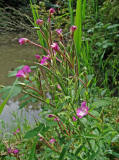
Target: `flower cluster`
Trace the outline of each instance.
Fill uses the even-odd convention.
[[[30,67],[26,65],[22,68],[22,69],[17,72],[16,77],[19,77],[17,78],[21,77],[28,78],[29,74],[31,71]]]
[[[81,103],[81,107],[77,109],[77,115],[79,118],[83,118],[84,116],[88,114],[88,110],[90,109],[86,106],[86,101],[85,101]]]
[[[15,135],[20,132],[20,128],[18,128],[14,133],[13,131],[13,135]]]
[[[8,151],[8,155],[9,154],[13,153],[15,155],[19,153],[19,150],[18,149],[14,149],[8,148],[7,153]]]

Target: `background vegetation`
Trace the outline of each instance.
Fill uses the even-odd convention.
[[[54,73],[52,68],[42,67],[46,71],[41,74],[42,78],[41,82],[44,89],[44,93],[51,87],[50,93],[53,97],[51,102],[47,97],[41,97],[45,99],[42,106],[43,110],[41,113],[42,120],[40,122],[36,120],[36,124],[34,129],[27,123],[23,124],[21,131],[16,136],[12,136],[11,139],[5,137],[0,143],[1,155],[2,159],[9,159],[9,157],[13,159],[21,158],[21,159],[30,159],[32,157],[33,160],[40,158],[44,160],[55,159],[63,160],[64,159],[68,160],[73,159],[98,160],[112,160],[118,158],[119,160],[119,125],[118,127],[119,119],[119,108],[118,110],[119,102],[118,94],[119,96],[119,47],[119,4],[118,0],[109,1],[109,0],[102,1],[94,0],[89,0],[75,1],[71,0],[67,1],[50,0],[38,1],[20,1],[18,7],[17,5],[18,1],[6,1],[6,3],[2,0],[0,4],[1,8],[0,14],[2,15],[0,30],[10,31],[29,32],[27,33],[35,32],[38,38],[38,42],[44,47],[48,47],[46,42],[39,30],[35,30],[34,27],[38,27],[35,21],[40,18],[46,21],[49,14],[49,8],[53,7],[56,11],[56,13],[51,24],[51,28],[53,32],[53,39],[59,41],[55,33],[54,34],[56,28],[62,28],[64,33],[66,49],[73,54],[74,49],[75,53],[74,60],[77,67],[78,66],[75,70],[69,68],[68,63],[64,63],[63,67],[59,64],[61,70]],[[45,134],[46,138],[52,137],[52,133],[55,133],[55,137],[59,132],[56,123],[51,121],[47,115],[49,110],[50,102],[56,103],[56,108],[50,110],[55,114],[61,117],[61,120],[70,128],[75,128],[70,131],[75,134],[72,134],[71,139],[67,136],[61,135],[57,141],[61,146],[61,150],[60,154],[54,151],[51,152],[51,148],[46,146],[42,141],[39,142],[38,133]],[[94,120],[91,119],[92,117],[85,118],[75,123],[71,121],[71,116],[76,105],[81,105],[82,99],[86,99],[93,115],[98,118]],[[23,90],[25,94],[21,99],[21,103],[20,108],[26,107],[30,103],[38,104],[39,98],[39,94],[34,91],[27,89],[27,85],[30,85],[28,81],[24,81],[23,87]],[[15,96],[21,92],[21,88],[16,86],[17,80],[12,87],[5,87],[0,90],[4,98],[4,93],[10,93],[6,99],[2,102],[0,113],[14,90],[13,96]],[[33,70],[37,69],[37,72],[30,77],[37,89],[41,88],[38,77],[40,79],[39,71],[37,66],[32,66]],[[74,40],[75,46],[70,47],[71,45],[69,29],[71,25],[76,25],[78,28],[74,35]],[[7,154],[7,149],[11,144],[20,150],[20,154],[15,156]],[[78,68],[80,78],[85,82],[87,82],[87,87],[81,85],[81,81],[77,81],[77,79],[71,80],[69,75],[74,76],[75,71],[77,74],[77,68]],[[62,91],[57,91],[56,86],[58,82],[61,86]],[[43,29],[46,37],[48,37],[48,33],[45,27],[48,29],[47,24]],[[11,72],[9,76],[15,75],[20,68],[18,68],[13,72]],[[78,135],[81,134],[80,141]],[[54,126],[54,130],[50,128]],[[72,110],[69,109],[73,106]],[[63,49],[63,46],[59,46]],[[65,129],[64,133],[67,133]],[[80,128],[77,127],[79,124]],[[45,78],[43,77],[45,73]],[[64,77],[62,78],[62,73]],[[41,136],[40,138],[45,138]]]

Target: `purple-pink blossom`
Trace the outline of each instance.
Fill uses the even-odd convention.
[[[60,37],[62,34],[62,29],[56,29],[56,31]]]
[[[54,117],[54,121],[58,121],[59,123],[60,119],[56,117],[55,119]]]
[[[7,151],[9,155],[10,154],[12,153],[12,149],[10,148],[9,147]]]
[[[53,50],[58,51],[59,51],[59,47],[57,43],[56,42],[52,44],[51,47]]]
[[[36,59],[40,60],[39,59],[41,58],[40,55],[37,54],[35,55]]]
[[[11,152],[14,154],[18,154],[19,152],[19,150],[17,149],[15,149]]]
[[[62,90],[60,84],[58,84],[57,87],[59,90]]]
[[[73,33],[77,28],[78,27],[74,25],[70,27],[70,32]]]
[[[77,109],[76,114],[77,112],[77,116],[80,118],[84,118],[83,117],[88,114],[88,110],[89,110],[88,106],[86,106],[86,102],[85,101],[81,103],[81,107]]]
[[[16,77],[24,77],[24,79],[26,75],[25,74],[23,71],[24,70],[19,70],[16,75]]]
[[[16,133],[19,133],[20,132],[20,128],[19,127],[16,131]]]
[[[41,25],[43,24],[43,20],[39,19],[37,19],[36,22],[36,24]]]
[[[55,13],[55,9],[54,8],[50,8],[49,12],[51,15]]]
[[[28,39],[26,38],[20,38],[19,40],[19,44],[22,45],[26,43],[27,41],[28,43]]]
[[[20,128],[19,128],[14,132],[12,133],[15,135],[20,132]]]
[[[31,71],[30,67],[26,65],[27,66],[25,66],[20,70],[17,72],[16,77],[22,77],[26,78],[28,75],[30,71],[31,73]]]
[[[47,56],[43,56],[43,57],[40,62],[41,65],[43,65],[47,64],[47,60],[51,59],[50,58],[50,56],[48,54]]]
[[[73,121],[77,121],[76,117],[74,116],[72,117]]]
[[[22,69],[24,73],[30,73],[31,71],[30,67],[27,65],[25,65]]]
[[[51,139],[50,139],[49,143],[53,144],[57,141],[53,138]]]

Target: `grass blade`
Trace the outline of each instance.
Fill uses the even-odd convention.
[[[5,99],[0,106],[0,114],[1,114],[5,106],[8,101],[14,90],[15,84],[16,86],[17,79],[16,79],[8,95]]]
[[[81,49],[82,39],[82,13],[81,15],[82,7],[82,0],[77,0],[76,12],[75,23],[76,27],[77,25],[77,30],[75,31],[74,38],[76,48],[76,52],[78,61],[78,67],[80,70],[80,60],[79,62],[80,57],[79,59]]]
[[[73,8],[72,3],[73,5],[73,0],[69,0],[69,9],[70,17],[71,25],[75,24],[74,23]]]

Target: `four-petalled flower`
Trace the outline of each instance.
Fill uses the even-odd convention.
[[[56,42],[52,44],[51,47],[53,50],[58,51],[59,51],[59,47],[57,43]]]
[[[86,101],[85,101],[81,103],[81,107],[77,109],[76,114],[77,112],[77,116],[80,118],[82,118],[89,113],[88,112],[89,109],[86,105]]]

